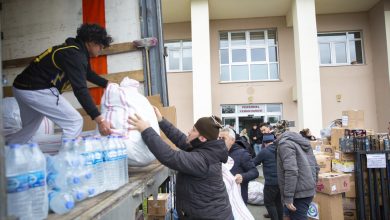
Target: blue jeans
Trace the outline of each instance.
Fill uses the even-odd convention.
[[[257,143],[253,144],[253,147],[256,155],[258,155],[258,154],[261,150],[261,144],[255,144]]]
[[[307,197],[305,198],[294,198],[293,204],[296,208],[297,210],[293,212],[294,211],[288,210],[290,220],[307,220],[308,218],[307,214],[311,201],[312,203],[313,197]]]

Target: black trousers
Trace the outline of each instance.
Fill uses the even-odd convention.
[[[281,200],[281,196],[280,191],[278,185],[265,185],[264,188],[264,204],[271,218],[271,220],[283,220],[283,208]]]

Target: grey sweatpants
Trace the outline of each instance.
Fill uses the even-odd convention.
[[[60,94],[56,88],[45,89],[41,90],[21,90],[13,87],[13,93],[15,98],[18,102],[22,124],[22,129],[15,133],[5,137],[7,144],[23,144],[28,142],[33,136],[38,129],[44,117],[45,116],[51,120],[56,124],[63,129],[63,138],[76,138],[81,134],[83,123],[83,119],[77,110]]]

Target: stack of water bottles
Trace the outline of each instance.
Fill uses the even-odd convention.
[[[95,196],[107,190],[115,190],[128,182],[127,151],[123,144],[122,137],[118,136],[109,136],[104,138],[90,136],[77,139],[64,139],[60,153],[53,157],[48,157],[48,171],[49,201],[49,205],[51,210],[58,214],[63,214],[68,212],[74,207],[75,203],[83,200],[89,197]]]
[[[48,172],[47,184],[49,188],[49,206],[52,211],[58,214],[63,214],[68,212],[75,206],[75,202],[81,201],[96,194],[96,189],[92,186],[93,172],[89,167],[84,167],[85,159],[77,150],[76,139],[64,139],[62,143],[62,147],[58,155],[51,157],[47,156]]]
[[[36,143],[23,145],[15,144],[6,147],[6,166],[8,214],[16,217],[19,219],[43,219],[47,218],[48,210],[47,186],[46,185],[46,161],[44,156]]]

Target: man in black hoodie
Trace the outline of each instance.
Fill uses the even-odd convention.
[[[224,128],[220,131],[219,138],[224,140],[226,145],[229,152],[229,156],[234,160],[234,164],[230,171],[235,177],[236,183],[241,185],[241,195],[245,204],[247,204],[248,198],[248,185],[250,181],[258,177],[259,175],[258,171],[251,159],[252,158],[248,150],[244,146],[240,140],[235,140],[235,132],[230,128]]]
[[[200,118],[189,132],[187,136],[165,119],[161,115],[158,109],[154,107],[157,118],[161,129],[165,134],[180,150],[174,150],[167,144],[166,144],[150,125],[136,114],[134,116],[130,116],[128,122],[134,127],[131,129],[138,130],[141,134],[142,138],[149,149],[161,163],[170,168],[178,171],[176,186],[176,207],[179,219],[198,220],[233,220],[233,216],[227,192],[222,176],[222,163],[226,163],[228,158],[228,152],[224,141],[218,139],[219,130],[221,127],[221,120],[215,116]]]
[[[102,49],[109,46],[112,40],[103,27],[95,24],[83,24],[78,28],[76,38],[69,38],[61,45],[53,46],[35,58],[23,72],[17,76],[13,84],[13,94],[17,101],[19,106],[22,124],[23,129],[5,138],[8,144],[18,143],[23,144],[29,141],[39,127],[44,115],[63,129],[63,138],[76,138],[82,131],[83,121],[81,116],[61,94],[66,89],[71,87],[76,97],[84,109],[93,120],[97,123],[100,133],[104,135],[110,134],[110,123],[104,120],[89,93],[87,86],[87,80],[101,87],[105,88],[109,84],[107,80],[99,76],[91,70],[89,59],[91,57],[97,57]]]

